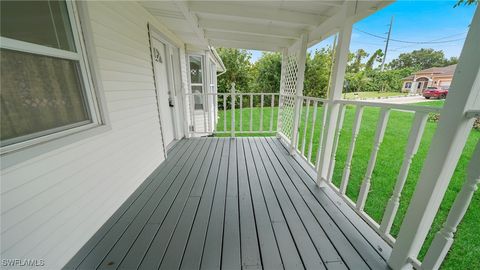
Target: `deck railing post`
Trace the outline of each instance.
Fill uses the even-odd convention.
[[[302,105],[303,99],[302,100],[303,92],[304,76],[306,60],[308,40],[308,33],[303,33],[301,39],[301,43],[299,47],[299,51],[297,57],[297,66],[298,70],[297,74],[296,87],[295,103],[292,136],[290,144],[290,154],[293,155],[295,154],[298,137],[298,133]]]
[[[446,256],[453,242],[454,233],[456,232],[457,227],[463,218],[469,206],[473,196],[478,187],[477,186],[480,182],[480,167],[477,165],[480,164],[480,142],[478,142],[475,151],[469,164],[469,168],[467,174],[467,179],[457,196],[450,210],[443,228],[438,232],[429,248],[422,264],[422,269],[439,269],[442,262]]]
[[[330,161],[332,157],[335,134],[335,130],[337,125],[338,116],[340,104],[339,104],[334,101],[341,99],[341,96],[343,89],[345,74],[348,58],[352,29],[352,21],[346,20],[339,32],[337,46],[333,61],[333,69],[330,92],[328,94],[328,106],[327,115],[327,119],[325,127],[323,140],[322,144],[319,148],[320,153],[318,163],[317,180],[317,184],[320,185],[329,181],[328,178],[329,167],[331,163]]]
[[[231,136],[232,138],[235,137],[235,99],[236,101],[235,94],[235,90],[236,92],[235,86],[235,82],[232,82],[231,85],[230,93],[231,97]]]
[[[465,144],[472,128],[474,119],[466,118],[466,111],[480,108],[480,55],[477,50],[480,43],[480,9],[477,8],[455,72],[451,86],[449,95],[441,112],[441,117],[435,134],[431,142],[429,151],[421,172],[418,183],[405,216],[388,262],[392,269],[402,269],[409,268],[409,260],[416,259],[439,208]]]

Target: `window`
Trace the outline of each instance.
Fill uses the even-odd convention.
[[[0,47],[1,77],[1,90],[0,94],[1,108],[1,116],[0,139],[3,153],[5,149],[16,149],[99,125],[100,121],[88,70],[77,22],[74,15],[75,7],[70,1],[1,1],[1,43]]]
[[[410,82],[406,82],[405,84],[405,88],[408,88],[406,89],[411,88],[412,83]]]
[[[203,89],[203,60],[202,56],[198,56],[190,55],[189,58],[190,75],[191,89],[191,93],[197,94],[201,94],[204,92]],[[204,110],[203,102],[204,98],[199,95],[194,96],[194,106],[195,110]]]

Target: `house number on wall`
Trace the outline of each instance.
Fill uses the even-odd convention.
[[[160,62],[158,63],[163,63],[161,56],[157,48],[154,48],[154,57],[155,61]]]

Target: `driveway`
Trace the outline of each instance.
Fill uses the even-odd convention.
[[[407,96],[405,97],[396,97],[381,99],[367,99],[364,101],[371,101],[383,103],[403,104],[407,104],[414,103],[432,101],[426,99],[422,96]]]

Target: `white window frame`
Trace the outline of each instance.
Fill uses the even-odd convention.
[[[189,86],[189,90],[190,94],[193,94],[193,86],[201,86],[202,88],[202,92],[201,94],[203,95],[207,93],[206,91],[207,85],[206,80],[205,59],[204,55],[196,53],[188,53],[187,56],[188,77]],[[190,57],[199,57],[201,60],[202,79],[202,83],[192,83],[191,78],[192,78],[191,74],[190,63]],[[202,105],[203,109],[201,110],[206,111],[206,106],[206,100],[204,97]],[[195,101],[194,101],[192,106],[192,110],[195,110]],[[195,97],[193,97],[193,100],[195,100]]]
[[[205,91],[205,84],[206,86],[205,79],[205,60],[203,55],[199,54],[188,54],[188,76],[190,84],[190,93],[194,93],[192,91],[192,86],[202,86],[202,92],[204,95]],[[191,80],[190,60],[190,59],[190,57],[199,57],[201,60],[202,79],[202,82],[200,83],[193,83]]]
[[[85,45],[78,12],[77,7],[73,1],[65,1],[68,13],[68,16],[72,31],[74,42],[76,52],[69,51],[50,47],[0,36],[0,48],[22,52],[54,57],[67,60],[78,61],[82,83],[82,89],[86,102],[90,119],[85,121],[34,133],[10,139],[6,141],[13,141],[13,143],[0,148],[0,154],[5,154],[60,138],[90,129],[104,124],[93,83],[92,76],[87,58]]]

